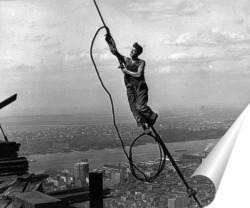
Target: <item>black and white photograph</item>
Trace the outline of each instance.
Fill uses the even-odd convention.
[[[249,204],[250,169],[248,165],[250,140],[250,0],[178,0],[174,1],[162,0],[0,0],[0,208],[182,208],[247,208]]]

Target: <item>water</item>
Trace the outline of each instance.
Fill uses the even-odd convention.
[[[83,152],[76,151],[68,153],[61,153],[40,155],[31,155],[27,157],[28,159],[37,162],[30,162],[30,172],[37,172],[42,171],[46,169],[64,169],[73,170],[74,163],[78,162],[82,159],[89,159],[90,169],[101,168],[103,164],[111,164],[116,165],[126,163],[127,159],[124,153],[121,148],[116,148],[114,149],[94,150],[90,150]],[[166,145],[171,154],[179,155],[184,153],[179,153],[173,151],[180,149],[188,150],[185,153],[202,152],[207,146],[207,145],[212,143],[215,144],[218,142],[218,139],[212,139],[208,140],[194,141],[184,142],[168,143]],[[155,159],[159,157],[159,148],[157,144],[147,144],[145,145],[140,145],[133,148],[133,158],[135,162]],[[126,148],[127,153],[130,148]]]
[[[81,159],[89,159],[90,169],[101,168],[103,164],[111,164],[116,165],[126,163],[127,159],[122,149],[123,148],[113,148],[115,149],[94,150],[90,150],[83,152],[75,151],[68,153],[45,154],[41,155],[42,154],[26,156],[31,161],[36,161],[29,163],[30,169],[29,167],[30,172],[37,172],[42,171],[48,169],[64,169],[73,170],[74,163],[81,161]],[[101,123],[107,120],[106,118],[94,117],[90,117],[74,115],[69,115],[65,116],[61,115],[62,116],[35,116],[16,118],[17,117],[5,118],[4,120],[5,122],[3,126],[6,134],[10,134],[14,132],[28,132],[32,131],[45,129],[49,127],[60,127],[70,125],[89,124],[90,122],[97,123]],[[213,144],[217,143],[218,139],[211,139],[207,140],[183,142],[170,143],[166,144],[167,148],[172,154],[176,154],[178,155],[183,154],[183,152],[173,152],[176,150],[183,149],[188,150],[184,153],[190,153],[203,151],[209,144],[213,143]],[[150,160],[155,159],[159,157],[159,146],[155,143],[153,144],[149,144],[137,146],[133,148],[133,160],[136,162],[146,160]],[[129,148],[126,148],[127,153],[128,152]]]

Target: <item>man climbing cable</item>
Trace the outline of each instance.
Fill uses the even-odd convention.
[[[150,127],[154,125],[158,117],[158,115],[154,112],[152,110],[147,104],[148,100],[148,88],[146,83],[144,74],[145,66],[145,61],[138,58],[139,55],[143,52],[143,48],[136,42],[133,46],[130,54],[130,58],[124,56],[119,53],[109,32],[107,34],[105,39],[109,46],[111,53],[116,56],[121,64],[119,68],[120,68],[124,74],[124,80],[127,91],[127,95],[130,108],[133,115],[136,121],[138,126],[143,128],[146,133],[150,132]]]

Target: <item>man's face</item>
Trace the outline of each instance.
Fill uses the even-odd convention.
[[[137,55],[137,51],[135,47],[132,47],[130,54],[130,57],[135,57]]]

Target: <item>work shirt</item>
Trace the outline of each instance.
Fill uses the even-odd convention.
[[[125,73],[124,75],[124,79],[125,85],[127,88],[127,90],[132,90],[137,92],[141,90],[148,90],[147,84],[146,84],[144,75],[144,71],[143,71],[140,77],[135,77],[131,75]],[[126,69],[132,72],[137,72],[140,65],[141,63],[142,65],[143,60],[137,60],[133,63],[132,64],[132,59],[124,56],[119,53],[116,48],[112,43],[109,43],[109,46],[111,51],[118,59],[120,61],[124,64],[125,64]],[[133,89],[130,88],[132,87]]]
[[[128,74],[124,74],[124,80],[126,87],[133,86],[135,90],[140,90],[142,87],[143,89],[147,88],[146,81],[145,83],[144,71],[143,71],[140,77],[135,77],[133,76]],[[142,60],[136,60],[133,64],[131,58],[126,58],[125,61],[125,66],[127,69],[128,70],[132,72],[137,72],[139,67],[142,62]]]

